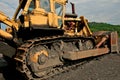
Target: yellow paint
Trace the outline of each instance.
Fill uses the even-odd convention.
[[[39,55],[43,54],[48,57],[48,52],[45,50],[41,50],[40,52],[36,52],[35,54],[30,56],[30,60],[33,62],[37,63],[38,61]]]
[[[13,36],[10,34],[0,29],[0,37],[2,37],[9,40],[13,39]]]

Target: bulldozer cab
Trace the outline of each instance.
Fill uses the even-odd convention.
[[[61,27],[61,26],[64,22],[64,15],[65,11],[64,13],[65,9],[64,11],[65,8],[66,0],[20,0],[20,2],[15,14],[14,15],[13,19],[15,20],[20,11],[22,12],[19,18],[21,23],[23,24],[21,25],[25,25],[22,27],[31,27],[29,26],[34,27],[40,28],[45,27],[54,27],[58,28]]]

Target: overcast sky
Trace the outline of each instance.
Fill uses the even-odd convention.
[[[82,16],[82,15],[86,17],[89,21],[90,22],[94,21],[95,22],[104,22],[112,24],[120,25],[120,9],[119,11],[120,7],[120,0],[69,0],[67,1],[75,3],[76,10],[76,14],[78,14],[78,16]],[[6,15],[10,16],[10,18],[12,17],[14,13],[17,6],[18,6],[18,1],[20,0],[0,0],[0,11],[3,11]],[[67,12],[70,12],[71,8],[70,10],[71,7],[67,7]]]

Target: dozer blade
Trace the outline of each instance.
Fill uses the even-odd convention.
[[[70,60],[74,60],[83,59],[84,58],[97,56],[109,53],[110,49],[109,51],[109,48],[99,48],[95,49],[89,50],[74,52],[69,52],[64,54],[63,57],[64,58]]]
[[[115,52],[119,53],[118,38],[118,34],[115,30],[114,32],[111,32],[110,37],[110,43],[111,47],[110,45],[111,49],[111,52]]]

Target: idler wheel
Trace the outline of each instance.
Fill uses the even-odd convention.
[[[40,56],[39,54],[38,63],[40,64],[44,64],[47,60],[47,56],[43,54],[41,54]]]

